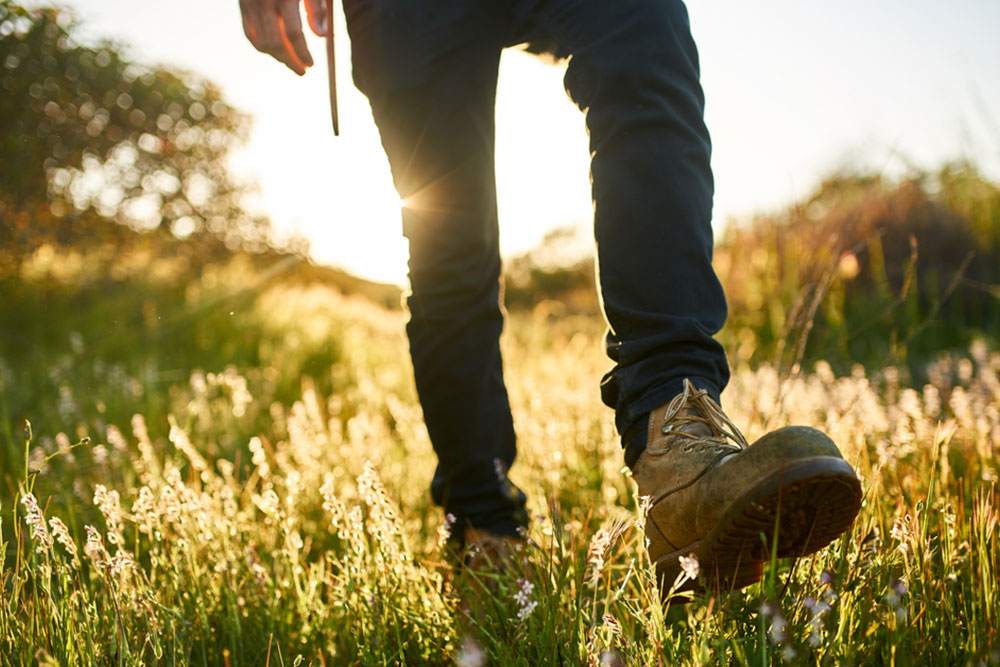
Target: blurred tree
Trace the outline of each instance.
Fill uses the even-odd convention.
[[[271,239],[269,221],[248,214],[240,203],[246,189],[233,181],[226,169],[227,152],[246,138],[247,118],[224,102],[217,87],[197,76],[129,62],[114,44],[82,45],[73,39],[74,20],[64,9],[28,9],[7,0],[0,0],[0,243],[0,273],[17,266],[24,257],[45,243],[84,245],[136,236],[128,230],[155,232],[164,239],[190,238],[201,252],[217,252],[236,247],[263,251]]]
[[[969,164],[947,164],[936,174],[919,173],[899,183],[872,174],[840,174],[825,180],[810,197],[779,214],[760,217],[749,224],[727,228],[716,249],[716,266],[726,290],[730,308],[726,341],[741,359],[769,359],[786,363],[827,359],[841,372],[847,372],[851,363],[862,362],[871,368],[886,363],[907,362],[917,378],[925,362],[944,350],[967,347],[972,340],[985,336],[995,342],[1000,318],[1000,186],[984,178]]]

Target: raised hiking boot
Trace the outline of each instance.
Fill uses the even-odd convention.
[[[655,564],[662,595],[666,596],[681,571],[679,557],[693,554],[699,560],[701,575],[680,585],[680,589],[723,591],[741,588],[761,579],[762,563],[770,559],[773,546],[778,557],[806,556],[824,547],[849,528],[859,511],[861,499],[860,482],[833,442],[819,430],[803,427],[785,427],[769,433],[751,445],[707,393],[685,379],[683,393],[649,414],[647,447],[632,468],[640,496],[649,496],[651,504],[646,520],[649,555]]]

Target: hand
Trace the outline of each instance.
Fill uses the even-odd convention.
[[[273,57],[283,63],[299,75],[304,74],[306,69],[314,64],[305,42],[299,9],[299,0],[239,0],[245,34],[256,49]],[[316,35],[325,36],[326,11],[322,0],[304,0],[310,26]]]

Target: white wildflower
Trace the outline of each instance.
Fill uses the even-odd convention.
[[[87,534],[87,540],[84,547],[84,551],[88,558],[99,568],[104,568],[108,562],[108,554],[104,545],[102,536],[97,529],[90,525],[85,525],[85,530]]]
[[[513,597],[514,601],[518,604],[519,608],[517,615],[519,620],[523,621],[534,611],[539,603],[531,598],[535,586],[531,582],[524,579],[518,579],[518,590]]]
[[[209,466],[205,460],[196,449],[191,442],[187,434],[176,424],[172,424],[167,438],[186,456],[195,470],[199,472],[207,470]]]
[[[77,548],[70,535],[67,526],[57,517],[52,517],[49,521],[49,525],[52,533],[56,540],[64,547],[71,557],[71,563],[74,567],[78,567],[78,553]]]
[[[270,469],[261,439],[256,436],[250,439],[248,446],[252,454],[252,462],[257,468],[258,474],[262,480],[267,480],[270,475]]]
[[[122,519],[120,497],[117,491],[108,491],[103,485],[97,484],[94,489],[93,503],[98,507],[105,519],[108,530],[108,541],[112,544],[119,545],[123,544],[122,527]]]
[[[25,508],[25,520],[30,529],[31,536],[36,542],[36,552],[41,553],[51,549],[53,545],[52,537],[47,528],[43,515],[33,494],[29,492],[22,496],[22,503]]]
[[[529,604],[521,608],[518,613],[518,619],[522,621],[526,619],[534,611],[538,604],[537,601],[531,601]]]
[[[108,563],[108,568],[111,575],[117,577],[132,573],[136,568],[136,564],[130,553],[122,551],[116,554]]]
[[[693,580],[699,576],[700,570],[700,564],[698,559],[694,553],[692,553],[688,556],[679,556],[679,561],[681,569],[686,577]]]

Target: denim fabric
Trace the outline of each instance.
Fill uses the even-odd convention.
[[[685,376],[717,398],[730,377],[724,351],[713,337],[727,318],[724,294],[711,266],[713,181],[697,54],[681,0],[343,0],[353,47],[354,83],[368,96],[403,206],[403,230],[410,248],[407,328],[417,390],[439,463],[431,488],[433,498],[461,522],[510,534],[525,521],[524,496],[506,477],[517,451],[498,344],[503,322],[499,285],[500,265],[494,169],[494,106],[499,56],[505,46],[538,39],[570,58],[564,85],[584,113],[590,137],[597,257],[602,302],[608,322],[607,351],[614,364],[601,383],[601,399],[614,410],[620,434],[643,423],[649,411],[678,394]]]

